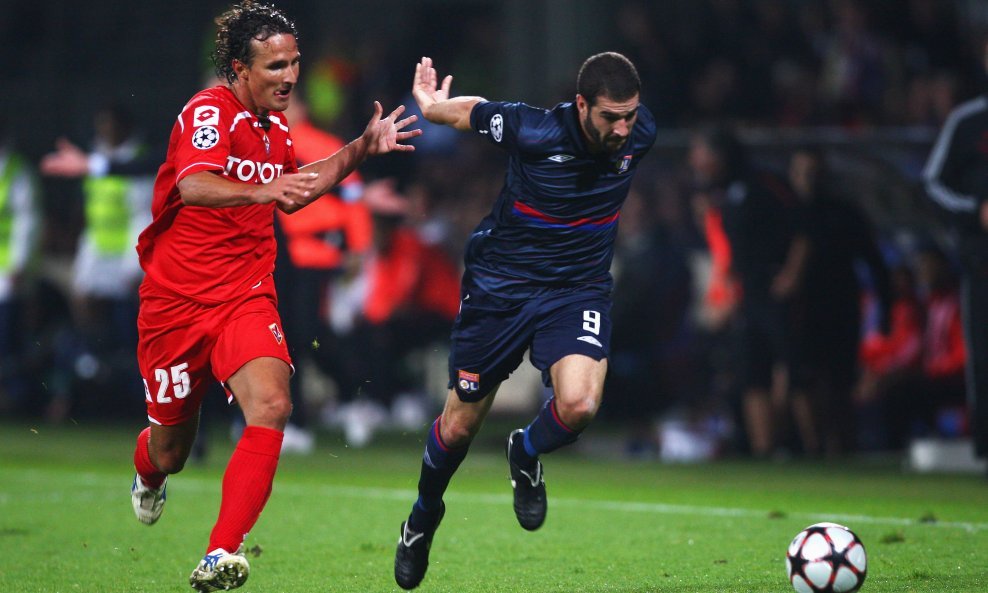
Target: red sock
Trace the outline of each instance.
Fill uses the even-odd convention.
[[[221,506],[217,522],[212,531],[207,553],[217,548],[222,548],[231,553],[236,551],[256,522],[270,494],[283,439],[283,433],[274,429],[247,425],[230,460],[223,478]]]
[[[134,456],[134,464],[137,472],[146,487],[153,488],[159,488],[166,478],[166,474],[162,472],[151,462],[148,447],[151,428],[147,427],[138,436]]]

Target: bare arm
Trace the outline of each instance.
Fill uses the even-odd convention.
[[[412,90],[413,95],[425,118],[430,122],[450,126],[458,130],[465,131],[470,130],[470,115],[474,106],[485,99],[477,96],[466,96],[450,98],[449,93],[452,80],[452,75],[447,75],[439,86],[437,74],[432,64],[431,58],[424,57],[416,67]]]
[[[208,171],[199,172],[183,178],[178,184],[184,204],[211,207],[228,207],[275,202],[283,212],[292,213],[309,204],[341,181],[369,156],[395,151],[413,151],[414,147],[400,142],[422,134],[420,130],[401,131],[418,118],[414,115],[396,122],[397,117],[405,110],[401,105],[382,120],[383,107],[375,100],[375,111],[363,134],[332,155],[303,167],[298,173],[283,175],[266,184],[255,185],[233,182]]]
[[[309,172],[283,175],[266,184],[247,184],[237,182],[224,178],[212,171],[201,171],[184,177],[177,183],[183,203],[187,205],[219,208],[276,202],[280,208],[300,207],[298,203],[318,194],[312,192],[316,191],[318,174]]]
[[[394,151],[413,151],[415,146],[399,143],[422,134],[420,129],[401,131],[417,120],[417,116],[411,116],[400,120],[396,120],[404,111],[404,106],[399,106],[386,117],[382,119],[383,109],[380,102],[374,101],[375,111],[362,135],[349,143],[332,155],[302,167],[299,173],[315,173],[318,177],[314,192],[296,201],[295,207],[279,203],[281,210],[290,213],[296,211],[327,192],[345,178],[369,156],[383,154]]]

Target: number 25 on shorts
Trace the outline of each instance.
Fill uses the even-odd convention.
[[[190,378],[187,370],[190,364],[183,362],[167,369],[161,368],[155,369],[154,375],[157,386],[155,401],[160,404],[171,403],[174,399],[184,399],[190,393]],[[146,400],[151,401],[150,390],[145,379]]]

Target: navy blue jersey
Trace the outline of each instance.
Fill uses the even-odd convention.
[[[481,221],[466,247],[464,284],[470,283],[490,294],[508,298],[526,298],[548,289],[590,284],[609,290],[611,283],[610,269],[620,209],[628,193],[636,167],[655,141],[656,129],[652,113],[642,104],[628,142],[616,153],[591,153],[582,132],[576,105],[570,101],[547,110],[520,103],[480,102],[471,110],[471,127],[509,153],[505,184],[490,214]]]

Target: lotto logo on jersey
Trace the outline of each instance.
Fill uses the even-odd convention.
[[[281,176],[283,172],[283,164],[261,163],[250,160],[242,159],[232,156],[227,156],[227,164],[224,171],[228,176],[236,176],[240,181],[262,183],[267,184],[276,178]]]
[[[195,107],[193,118],[193,127],[207,126],[215,126],[219,125],[219,110],[215,107],[207,105]]]
[[[460,390],[466,393],[472,393],[479,390],[479,383],[480,379],[479,374],[470,372],[463,370],[458,370],[458,385]]]

